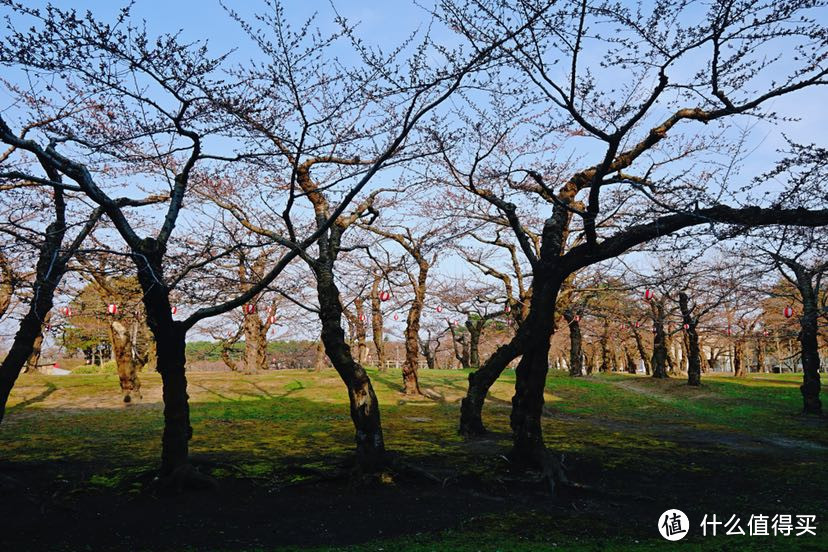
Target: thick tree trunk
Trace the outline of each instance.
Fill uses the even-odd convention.
[[[328,356],[348,391],[351,418],[355,427],[355,438],[358,463],[363,470],[374,471],[382,467],[384,460],[384,440],[381,424],[379,404],[369,377],[362,366],[354,360],[342,329],[342,309],[339,291],[335,284],[331,260],[323,260],[314,265],[320,309],[319,314],[322,325],[321,338]]]
[[[173,321],[169,296],[169,289],[164,282],[162,263],[164,248],[154,239],[146,238],[140,254],[133,257],[137,267],[139,282],[144,293],[143,300],[149,328],[155,338],[157,370],[161,374],[164,409],[164,424],[160,473],[161,477],[180,485],[190,485],[189,442],[193,432],[190,423],[186,375],[185,371],[186,331],[182,323]]]
[[[695,386],[700,386],[701,370],[701,355],[699,343],[699,339],[696,327],[698,320],[693,318],[691,310],[689,306],[689,297],[683,292],[679,294],[679,304],[683,322],[686,326],[688,357],[687,371],[688,377],[688,385]]]
[[[112,320],[109,325],[109,331],[123,398],[124,403],[130,403],[134,400],[139,400],[143,397],[140,392],[140,382],[138,375],[139,366],[132,355],[133,347],[131,331],[120,320]]]
[[[247,373],[253,373],[266,368],[267,358],[267,342],[266,329],[260,318],[259,313],[246,313],[244,317],[243,327],[245,336],[245,365]]]
[[[499,347],[479,369],[470,373],[468,377],[469,386],[466,394],[461,403],[461,411],[459,429],[460,434],[468,436],[482,435],[486,433],[482,418],[482,410],[484,402],[490,388],[510,363],[519,356],[522,348],[524,332],[521,326],[510,342]]]
[[[516,369],[515,393],[512,400],[512,410],[510,421],[513,434],[513,448],[510,454],[512,461],[519,465],[543,467],[545,455],[541,423],[544,401],[545,382],[548,371],[548,356],[551,337],[554,331],[554,316],[557,297],[563,278],[553,274],[545,274],[538,268],[533,285],[533,300],[529,315],[520,330],[526,330],[527,339],[524,353]]]
[[[798,336],[801,346],[801,356],[803,371],[803,383],[800,388],[803,399],[803,414],[822,415],[822,404],[820,398],[821,383],[819,374],[820,362],[818,347],[818,320],[819,314],[817,294],[813,287],[811,275],[803,270],[796,270],[797,283],[803,302],[803,313],[800,319],[800,331]]]

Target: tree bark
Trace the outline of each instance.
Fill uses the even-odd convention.
[[[245,313],[243,325],[245,337],[245,364],[247,373],[253,373],[266,368],[267,358],[267,338],[266,333],[267,331],[257,311],[252,313]]]
[[[533,283],[533,300],[529,314],[521,329],[526,331],[525,350],[516,369],[515,393],[512,400],[512,410],[510,421],[513,434],[513,447],[509,457],[518,465],[535,466],[543,466],[545,455],[541,423],[544,401],[545,382],[548,371],[548,355],[551,337],[554,331],[554,315],[557,296],[564,278],[557,274],[549,273],[544,267],[538,266]]]
[[[2,422],[10,393],[21,371],[33,352],[35,340],[41,334],[43,322],[52,308],[54,293],[65,272],[68,256],[59,254],[66,231],[65,220],[65,206],[61,190],[55,190],[55,220],[46,229],[44,240],[40,246],[33,288],[33,296],[28,310],[21,322],[10,349],[0,367],[0,422]],[[50,174],[51,178],[56,178],[55,174]]]
[[[27,373],[40,371],[40,360],[42,349],[42,344],[44,340],[44,330],[47,324],[49,324],[51,317],[51,311],[49,311],[44,318],[40,330],[33,344],[32,353],[27,361],[24,371]]]
[[[112,343],[119,380],[124,402],[129,404],[134,400],[139,400],[143,397],[140,392],[141,385],[138,376],[139,366],[132,353],[134,347],[130,330],[120,320],[112,320],[109,324],[110,339]]]
[[[641,360],[644,366],[646,375],[651,375],[652,372],[651,367],[650,359],[646,351],[641,334],[638,328],[634,326],[633,330],[633,334],[637,349]]]
[[[466,326],[469,332],[469,363],[471,367],[478,368],[480,365],[479,344],[483,329],[486,321],[483,318],[476,320],[467,319]]]
[[[652,377],[657,378],[669,378],[666,365],[668,356],[666,340],[666,336],[664,328],[664,306],[659,302],[655,302],[650,305],[653,312],[654,330],[655,328],[652,361]]]
[[[379,297],[380,291],[380,285],[382,281],[382,274],[378,273],[374,275],[370,296],[372,317],[372,339],[376,353],[378,370],[383,373],[386,369],[386,360],[385,345],[383,339],[384,328],[381,307],[381,302]]]
[[[743,344],[741,339],[737,339],[734,344],[733,352],[734,372],[734,376],[739,377],[746,377],[746,372],[744,364],[743,351]]]
[[[333,260],[326,252],[324,257],[312,265],[316,276],[317,289],[320,308],[319,313],[322,329],[321,337],[325,350],[335,369],[346,386],[348,392],[351,418],[355,428],[355,440],[358,463],[364,471],[374,471],[382,467],[384,460],[384,440],[381,424],[379,404],[369,377],[362,366],[354,360],[341,326],[343,315],[339,291],[335,284],[333,272]]]
[[[803,304],[803,313],[800,319],[800,331],[798,337],[801,347],[801,355],[803,371],[803,384],[799,387],[803,398],[803,414],[822,415],[822,404],[820,398],[821,384],[819,372],[820,364],[818,345],[818,319],[819,315],[818,300],[818,294],[814,288],[812,281],[813,276],[800,265],[794,265],[793,267]]]
[[[609,333],[609,319],[605,317],[602,326],[602,331],[599,342],[601,353],[601,363],[599,367],[599,372],[609,372],[611,364],[609,346],[608,347]]]
[[[182,323],[173,321],[169,296],[170,289],[164,282],[162,263],[165,248],[155,239],[147,238],[142,241],[140,255],[133,256],[138,270],[138,277],[143,293],[143,301],[147,317],[147,323],[155,339],[156,347],[157,370],[162,377],[162,394],[164,405],[164,428],[162,436],[162,448],[160,476],[172,480],[189,468],[189,441],[192,436],[192,428],[190,422],[186,372],[186,330]]]
[[[522,348],[525,333],[521,326],[510,342],[499,347],[479,369],[470,373],[468,377],[469,384],[466,395],[461,402],[461,411],[459,429],[461,435],[471,436],[482,435],[487,432],[482,421],[482,410],[484,402],[490,388],[500,375],[513,360],[519,356]]]
[[[569,361],[569,375],[573,377],[578,377],[583,375],[583,362],[582,339],[580,328],[580,316],[570,309],[564,311],[563,315],[568,325],[570,342]]]
[[[421,255],[418,260],[418,274],[411,306],[409,310],[405,332],[405,360],[402,367],[403,389],[404,394],[421,394],[419,386],[417,372],[419,352],[419,335],[421,315],[424,303],[429,265]]]
[[[682,292],[679,295],[679,305],[683,322],[687,327],[686,331],[687,335],[688,357],[687,371],[688,375],[688,385],[693,386],[699,386],[701,378],[701,356],[698,333],[696,328],[698,320],[692,316],[691,310],[689,306],[689,299],[686,293]]]

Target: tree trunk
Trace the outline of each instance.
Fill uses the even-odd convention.
[[[482,435],[486,433],[482,420],[482,410],[484,402],[490,388],[497,379],[510,363],[519,356],[522,346],[524,332],[522,325],[510,342],[499,347],[479,369],[470,373],[468,377],[469,383],[467,393],[461,403],[461,411],[459,429],[460,434],[468,436]]]
[[[693,318],[689,304],[689,299],[686,293],[683,292],[679,294],[679,305],[683,322],[686,326],[688,357],[687,371],[688,377],[688,385],[695,386],[700,386],[701,370],[701,355],[698,335],[696,327],[698,320]]]
[[[580,316],[570,309],[564,311],[563,315],[568,325],[570,342],[569,361],[569,375],[573,377],[578,377],[583,375],[583,364],[582,337],[580,329]]]
[[[379,404],[369,378],[363,367],[354,360],[342,329],[342,309],[339,291],[335,284],[332,265],[333,259],[323,259],[313,265],[316,276],[317,289],[320,308],[319,313],[322,329],[321,337],[327,354],[338,374],[347,387],[352,421],[355,427],[355,438],[358,463],[363,470],[374,471],[382,467],[384,460],[384,440],[381,424]]]
[[[42,331],[42,325],[53,305],[54,292],[65,272],[67,258],[59,255],[65,232],[65,226],[63,222],[62,194],[56,191],[57,210],[57,220],[47,227],[44,240],[39,252],[33,289],[33,297],[28,310],[21,322],[10,349],[0,367],[0,422],[2,422],[10,393],[20,373],[33,351],[35,341]]]
[[[325,366],[325,350],[324,343],[320,340],[317,345],[316,350],[314,364],[314,370],[318,371],[322,370]]]
[[[668,354],[667,349],[666,336],[664,328],[664,309],[662,303],[654,303],[651,306],[653,312],[654,326],[655,331],[654,336],[652,363],[652,377],[657,378],[668,378],[667,367],[667,360]]]
[[[479,345],[482,332],[485,325],[485,320],[481,319],[476,321],[467,320],[466,325],[469,332],[469,344],[468,348],[469,352],[469,365],[475,369],[480,366]]]
[[[623,350],[625,358],[626,364],[626,371],[631,374],[637,374],[637,369],[633,354],[626,342],[623,346]]]
[[[51,317],[51,310],[45,316],[41,325],[40,331],[33,344],[32,353],[27,361],[24,371],[27,373],[36,372],[40,372],[40,360],[44,338],[44,330],[46,326],[50,321]]]
[[[243,325],[245,337],[245,364],[247,373],[253,373],[266,368],[267,356],[267,342],[266,329],[262,322],[258,313],[245,313]]]
[[[529,314],[521,329],[525,328],[527,337],[525,351],[516,369],[515,393],[512,400],[512,410],[510,421],[513,434],[513,447],[509,457],[518,465],[535,466],[543,467],[545,455],[541,423],[544,401],[545,382],[548,371],[548,356],[551,337],[554,331],[554,316],[557,297],[563,278],[553,274],[545,274],[541,268],[536,271],[533,283],[533,299]]]
[[[734,344],[733,355],[734,376],[738,377],[742,377],[746,376],[746,372],[744,364],[743,351],[743,344],[741,340],[737,339]]]
[[[362,298],[358,297],[354,301],[356,311],[355,334],[357,345],[357,362],[361,364],[365,364],[367,357],[368,350],[366,336],[367,338],[366,321],[365,322],[366,317],[364,309],[364,302]]]
[[[384,331],[380,297],[379,299],[380,289],[379,289],[382,279],[382,273],[374,274],[370,298],[372,315],[372,339],[376,353],[378,370],[382,372],[386,371],[386,358],[385,347],[383,337]]]
[[[138,377],[138,365],[133,357],[133,342],[130,330],[120,320],[112,320],[109,325],[109,331],[123,398],[124,403],[130,403],[135,399],[141,400],[142,396],[140,392],[140,381]]]
[[[602,325],[603,329],[599,340],[599,344],[601,352],[601,363],[599,367],[599,372],[606,372],[610,371],[610,365],[611,363],[608,343],[609,335],[609,319],[605,317]]]
[[[803,303],[803,313],[800,319],[800,331],[798,336],[801,346],[801,353],[803,372],[803,384],[799,387],[803,398],[803,414],[822,415],[822,404],[820,398],[821,383],[819,374],[820,362],[818,347],[818,319],[819,315],[818,302],[818,295],[814,289],[812,282],[812,275],[802,270],[795,270],[798,286]]]
[[[404,394],[421,394],[419,387],[417,373],[419,350],[419,335],[421,314],[424,303],[429,266],[425,260],[421,258],[418,261],[418,273],[417,284],[414,290],[414,296],[409,310],[405,332],[405,360],[402,368],[403,390]]]
[[[640,332],[638,328],[633,328],[633,334],[637,349],[641,360],[644,366],[646,375],[651,375],[652,371],[649,357],[644,346],[643,340]]]

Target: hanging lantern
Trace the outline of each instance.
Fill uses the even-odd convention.
[[[69,307],[63,307],[61,310],[62,314],[66,316],[70,316],[74,313],[72,313],[72,309]]]
[[[640,328],[641,324],[640,320],[635,322],[635,327],[638,328]]]
[[[580,322],[581,317],[579,316],[581,315],[575,315],[574,320],[576,322]]]
[[[685,330],[689,330],[690,325],[686,323],[683,324],[683,329]]]
[[[453,326],[457,327],[458,325],[458,324],[457,320],[452,320],[452,322],[451,322]]]
[[[438,313],[442,313],[443,309],[444,308],[440,305],[439,304],[436,308],[436,310]]]
[[[505,313],[509,313],[511,312],[511,308],[509,304],[506,304],[505,309],[504,307],[504,311]]]
[[[254,304],[245,304],[243,307],[243,312],[246,314],[254,314],[256,311],[256,305]]]
[[[786,318],[790,318],[793,316],[794,312],[793,308],[789,306],[783,309],[783,314]]]
[[[770,333],[766,330],[768,329],[764,329],[763,332],[763,336],[767,337],[769,334]]]
[[[45,330],[50,332],[52,329],[52,328],[51,324],[46,324],[45,329]]]
[[[390,299],[390,292],[386,291],[382,291],[379,295],[379,299],[384,302]]]
[[[267,312],[269,315],[274,313],[274,309],[275,310],[273,305],[268,305],[267,310]]]
[[[654,293],[653,292],[651,289],[646,289],[644,295],[645,300],[649,300],[648,301],[653,298]]]
[[[274,315],[270,315],[267,319],[267,323],[271,325],[275,324],[276,322],[276,316]]]
[[[171,309],[171,314],[173,315],[177,314],[177,308],[176,306],[172,306]]]
[[[399,317],[397,313],[396,312],[393,316],[393,318],[396,322],[399,318]]]
[[[359,319],[361,322],[365,322],[366,320],[366,316],[364,313],[359,315]]]
[[[118,310],[118,305],[116,304],[109,304],[108,307],[107,312],[112,315],[113,315],[117,314]]]
[[[653,326],[652,331],[653,334],[657,333],[658,328],[655,326]]]

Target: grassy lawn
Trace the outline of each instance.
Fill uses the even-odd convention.
[[[418,526],[412,533],[385,539],[374,534],[348,550],[671,550],[654,529],[659,514],[670,507],[686,511],[694,525],[690,537],[678,543],[686,550],[828,550],[827,530],[819,525],[816,537],[748,537],[724,536],[701,538],[697,525],[703,514],[741,515],[743,527],[751,514],[816,514],[820,523],[826,510],[828,439],[825,421],[802,418],[798,375],[757,375],[747,378],[705,376],[702,388],[693,389],[676,379],[662,381],[616,373],[576,379],[553,371],[548,380],[544,429],[548,448],[561,454],[573,479],[602,490],[599,495],[574,498],[570,504],[549,509],[534,490],[528,503],[500,505],[497,513],[453,511],[457,519],[438,530]],[[193,436],[190,453],[211,463],[211,475],[228,481],[241,479],[272,488],[300,484],[349,461],[353,437],[344,388],[334,372],[279,371],[254,375],[196,372],[189,374]],[[49,465],[58,478],[70,480],[73,496],[106,493],[122,495],[141,494],[134,477],[154,467],[159,454],[162,417],[160,379],[156,373],[142,375],[144,401],[128,408],[121,403],[115,375],[22,376],[12,395],[6,419],[0,427],[0,452],[3,462],[19,465]],[[467,442],[456,434],[458,403],[465,390],[466,372],[425,370],[420,382],[431,398],[402,397],[399,372],[370,373],[381,404],[386,446],[408,462],[441,473],[461,474],[453,482],[471,478],[487,489],[487,499],[496,500],[505,479],[504,454],[508,453],[510,401],[515,374],[508,371],[494,387],[484,410],[484,420],[493,435],[484,441]],[[462,482],[432,492],[462,492]],[[242,545],[226,549],[265,550],[269,546]],[[390,481],[403,497],[410,488]]]

